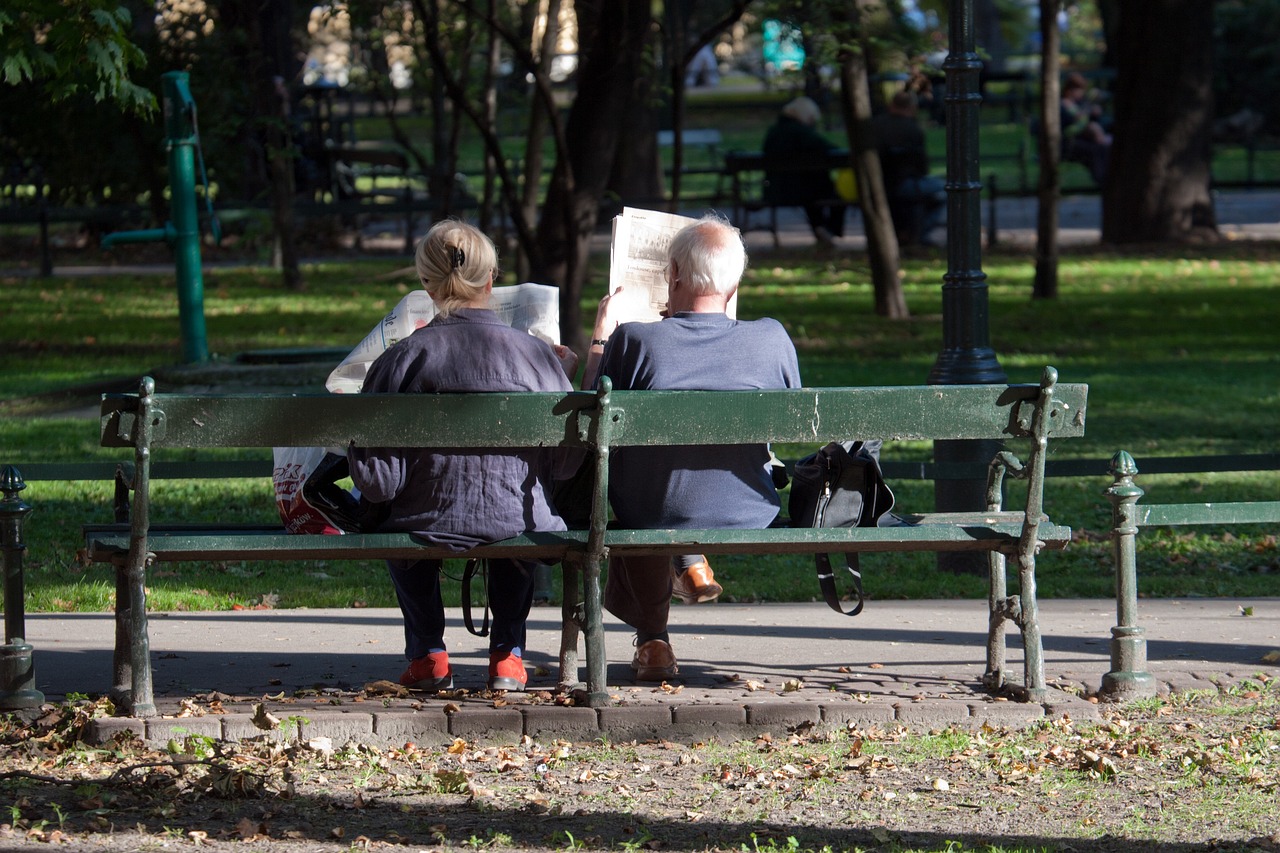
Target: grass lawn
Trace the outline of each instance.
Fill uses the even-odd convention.
[[[1022,254],[992,252],[983,261],[990,285],[990,340],[1010,381],[1036,381],[1044,364],[1056,366],[1063,381],[1090,384],[1088,437],[1058,444],[1056,457],[1106,460],[1120,448],[1142,457],[1274,452],[1280,413],[1280,353],[1274,332],[1280,286],[1280,245],[1235,243],[1212,247],[1070,251],[1062,259],[1060,297],[1053,301],[1031,301],[1032,259]],[[0,280],[0,340],[0,465],[123,458],[97,447],[96,421],[62,413],[52,392],[124,378],[126,383],[179,360],[177,309],[172,275]],[[756,252],[742,289],[741,316],[774,316],[784,323],[796,344],[806,385],[919,384],[926,379],[942,341],[940,283],[946,262],[937,256],[910,259],[903,270],[911,320],[891,322],[875,317],[864,256],[844,253],[818,260],[806,252]],[[307,293],[283,293],[274,274],[264,269],[207,269],[205,302],[210,348],[219,360],[250,349],[353,346],[413,284],[400,257],[319,264],[306,268]],[[152,605],[158,609],[216,609],[237,606],[391,606],[392,592],[380,564],[242,564],[161,565],[151,574]],[[1280,559],[1274,529],[1237,527],[1146,531],[1139,539],[1140,590],[1146,595],[1273,596]],[[26,526],[28,608],[38,610],[103,610],[112,606],[113,583],[105,567],[83,568],[75,560],[80,523],[109,520],[110,489],[106,483],[33,481],[22,495],[35,509]],[[1095,477],[1051,479],[1046,499],[1052,517],[1077,529],[1078,539],[1066,552],[1044,554],[1039,589],[1043,596],[1106,597],[1112,592],[1105,463]],[[275,521],[269,483],[248,480],[158,484],[154,520]],[[981,578],[939,573],[932,555],[872,555],[862,562],[871,599],[986,595]],[[810,559],[743,557],[717,559],[715,567],[733,600],[807,600],[818,595]],[[1140,476],[1152,502],[1278,499],[1280,473]],[[901,509],[932,506],[931,483],[894,483]],[[926,446],[887,445],[885,458],[927,459]],[[589,318],[605,284],[602,266],[583,300]],[[812,448],[787,447],[780,454],[793,459]],[[93,395],[72,396],[92,406]]]

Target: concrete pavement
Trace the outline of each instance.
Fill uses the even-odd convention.
[[[1024,725],[1048,718],[1099,719],[1103,706],[1089,700],[1110,668],[1109,634],[1117,616],[1111,600],[1045,600],[1041,604],[1049,700],[1041,704],[999,700],[980,686],[985,664],[985,601],[871,601],[859,617],[841,617],[821,603],[673,605],[672,634],[681,674],[668,685],[635,685],[630,678],[631,634],[612,617],[605,618],[610,703],[600,710],[561,704],[554,698],[560,610],[536,607],[529,622],[530,692],[497,698],[484,692],[487,641],[465,633],[458,611],[451,611],[448,639],[458,689],[450,694],[398,696],[381,692],[404,669],[399,611],[391,609],[291,610],[151,614],[151,646],[159,717],[99,719],[89,736],[101,740],[124,728],[159,743],[186,732],[233,740],[263,734],[250,721],[255,704],[262,702],[277,718],[301,720],[301,735],[381,744],[444,743],[456,738],[505,741],[520,736],[589,740],[739,738],[801,726],[939,726]],[[1161,690],[1214,689],[1262,674],[1280,678],[1280,599],[1245,600],[1143,600],[1138,621],[1147,631],[1149,665]],[[113,622],[110,614],[33,614],[26,617],[27,641],[33,645],[37,687],[52,701],[74,692],[100,694],[110,687]],[[1010,675],[1022,682],[1021,648],[1016,633],[1008,635]]]

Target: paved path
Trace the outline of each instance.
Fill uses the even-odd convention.
[[[1280,189],[1215,191],[1215,205],[1221,233],[1228,240],[1258,239],[1280,240]],[[1100,242],[1101,197],[1097,195],[1070,195],[1060,200],[1060,240],[1063,245],[1091,245]],[[1033,197],[1002,197],[996,204],[995,226],[998,244],[1030,250],[1035,246],[1037,203]],[[396,217],[366,225],[362,236],[363,246],[381,251],[399,252],[403,245],[403,219]],[[783,208],[778,213],[780,247],[792,249],[812,247],[816,244],[799,208]],[[53,272],[60,276],[123,274],[172,273],[172,264],[58,265]],[[862,252],[867,248],[859,211],[852,209],[846,229],[847,237],[837,239],[837,251]],[[773,247],[772,235],[758,226],[744,234],[750,253]],[[31,264],[18,268],[0,270],[3,276],[33,277],[39,274],[34,257]],[[591,243],[594,251],[608,251],[610,230],[604,222]],[[985,240],[989,243],[992,220],[990,202],[984,199],[980,218]],[[205,269],[241,266],[243,261],[206,262]],[[702,209],[685,209],[684,214],[697,217],[706,211]],[[429,224],[425,219],[418,221],[418,230],[423,233]],[[731,214],[727,203],[718,209],[726,215]]]
[[[1110,668],[1109,638],[1116,614],[1110,600],[1049,600],[1041,602],[1049,702],[1033,704],[996,700],[979,685],[985,665],[985,601],[871,601],[859,617],[843,617],[818,604],[673,606],[673,644],[681,663],[680,677],[666,687],[634,685],[630,677],[630,634],[621,623],[606,617],[610,703],[603,709],[568,707],[553,701],[559,631],[558,608],[535,608],[530,621],[530,693],[496,700],[484,691],[486,642],[465,633],[457,611],[451,611],[449,639],[459,691],[445,696],[383,697],[364,689],[379,679],[394,681],[403,667],[401,621],[395,609],[293,610],[152,614],[150,639],[159,717],[147,721],[125,718],[98,721],[95,738],[126,728],[158,742],[181,730],[232,740],[261,734],[250,721],[253,705],[263,701],[277,718],[303,717],[303,735],[386,743],[509,739],[521,734],[572,739],[748,737],[797,725],[1005,725],[1020,725],[1046,718],[1098,719],[1103,707],[1088,700]],[[1162,691],[1233,685],[1260,672],[1280,678],[1280,599],[1245,600],[1198,599],[1142,601],[1139,622],[1147,630],[1149,667]],[[35,614],[27,616],[27,641],[33,645],[38,688],[51,700],[72,692],[103,693],[110,684],[113,623],[109,614]],[[1021,681],[1021,649],[1016,634],[1008,636],[1012,677]],[[183,711],[183,702],[205,714],[197,717]]]

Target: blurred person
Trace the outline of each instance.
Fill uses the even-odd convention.
[[[803,207],[808,222],[819,244],[829,246],[834,245],[834,238],[843,236],[847,204],[841,202],[827,165],[829,154],[841,149],[816,130],[822,116],[819,106],[809,97],[799,97],[784,105],[774,123],[767,131],[762,148],[766,160],[787,164],[786,170],[771,169],[766,161],[764,201],[771,205],[798,205]],[[817,163],[813,168],[803,168],[804,163]]]

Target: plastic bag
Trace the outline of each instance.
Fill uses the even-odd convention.
[[[360,531],[358,496],[336,484],[349,473],[346,455],[325,448],[315,447],[278,447],[273,449],[274,464],[272,477],[277,506],[287,533],[339,534]]]

